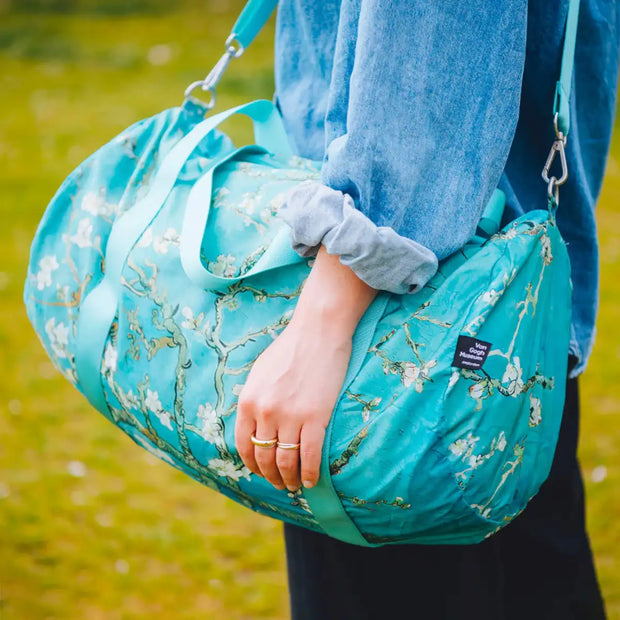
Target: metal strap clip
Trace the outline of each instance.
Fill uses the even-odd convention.
[[[556,113],[554,117],[554,125],[556,138],[552,145],[542,172],[542,177],[548,186],[548,198],[554,200],[556,208],[559,203],[559,186],[564,184],[568,178],[568,169],[565,150],[565,146],[567,141],[567,136],[558,128],[558,114]],[[561,166],[561,174],[559,178],[555,176],[549,176],[551,168],[558,153]]]
[[[185,91],[185,98],[191,97],[192,93],[195,89],[199,88],[204,92],[210,92],[210,98],[206,105],[207,109],[213,108],[216,101],[216,94],[215,89],[225,72],[232,59],[240,57],[245,50],[241,44],[236,39],[235,33],[232,33],[226,41],[225,46],[226,49],[224,53],[206,77],[202,80],[196,81],[190,84]]]

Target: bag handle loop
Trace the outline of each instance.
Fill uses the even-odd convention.
[[[180,241],[180,256],[184,271],[192,282],[203,289],[224,292],[227,287],[239,281],[273,269],[302,262],[305,259],[292,249],[289,230],[283,223],[261,256],[251,268],[241,275],[228,277],[216,275],[203,264],[201,257],[201,247],[212,205],[213,176],[218,167],[235,159],[240,155],[257,154],[266,154],[267,151],[257,146],[244,147],[224,156],[201,177],[191,190],[186,207]]]
[[[172,190],[183,167],[200,142],[221,123],[235,114],[245,114],[253,120],[256,141],[274,152],[289,153],[290,149],[279,113],[271,101],[259,100],[226,111],[208,118],[197,125],[171,149],[170,153],[165,157],[148,193],[114,223],[105,251],[105,273],[101,281],[84,298],[77,322],[77,343],[75,364],[76,372],[82,391],[92,405],[104,415],[110,415],[101,380],[101,363],[108,334],[117,310],[122,288],[122,272],[129,254],[143,233],[160,211]],[[221,158],[212,161],[212,166],[218,165]]]

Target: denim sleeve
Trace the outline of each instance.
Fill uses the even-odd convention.
[[[302,184],[289,194],[280,212],[292,231],[292,245],[301,255],[315,255],[321,243],[372,287],[400,294],[417,290],[435,273],[438,261],[456,251],[473,235],[480,216],[502,174],[516,127],[525,54],[527,0],[449,2],[433,0],[360,0],[341,3],[324,119],[325,151],[320,182]],[[305,18],[321,20],[319,11]]]

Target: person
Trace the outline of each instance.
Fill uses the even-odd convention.
[[[316,258],[289,325],[256,361],[239,398],[235,440],[245,465],[280,489],[310,487],[317,482],[324,432],[346,373],[355,327],[379,289],[403,295],[418,290],[436,271],[438,262],[458,249],[471,237],[491,192],[499,186],[508,196],[504,224],[531,209],[546,207],[546,187],[539,176],[554,137],[552,111],[569,0],[519,0],[491,3],[481,0],[463,3],[362,0],[280,0],[276,30],[276,99],[297,154],[323,162],[320,181],[303,183],[290,193],[280,212],[291,229],[291,242],[298,253]],[[569,371],[561,432],[550,477],[523,513],[497,534],[479,545],[447,546],[396,545],[376,548],[356,547],[288,523],[284,525],[292,616],[295,620],[343,618],[445,618],[597,620],[606,617],[585,528],[583,484],[576,455],[579,411],[578,376],[584,372],[593,345],[598,294],[598,253],[594,210],[604,174],[614,117],[620,43],[620,10],[615,2],[581,1],[571,102],[571,130],[566,149],[570,174],[556,220],[569,249],[574,289]],[[299,450],[264,449],[249,441],[252,435],[301,446]]]

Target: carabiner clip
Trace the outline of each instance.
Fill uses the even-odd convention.
[[[557,139],[553,143],[542,172],[542,177],[545,182],[549,184],[552,178],[554,180],[554,185],[559,186],[565,183],[568,178],[568,169],[565,151],[566,138],[560,132]],[[550,170],[555,158],[559,152],[562,173],[560,177],[549,176]]]
[[[204,92],[210,93],[210,100],[205,104],[208,110],[215,106],[215,91],[218,84],[232,60],[239,57],[243,54],[244,50],[243,46],[238,42],[234,33],[227,38],[225,45],[225,51],[208,75],[202,80],[196,81],[189,85],[185,91],[185,99],[190,98],[193,91],[199,88]]]

